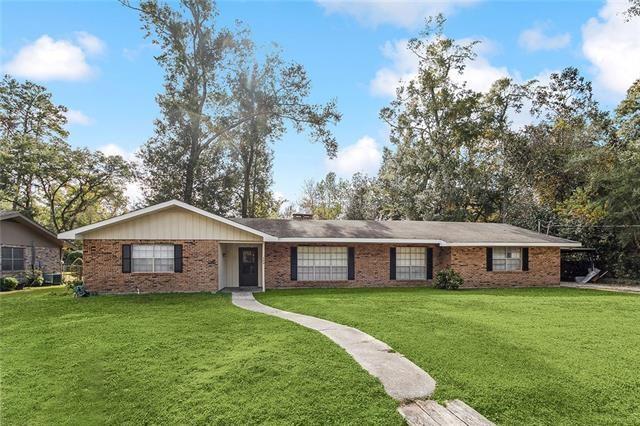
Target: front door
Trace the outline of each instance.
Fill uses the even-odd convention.
[[[239,286],[258,286],[258,247],[239,247]]]

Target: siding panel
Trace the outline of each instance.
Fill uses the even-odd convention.
[[[250,233],[179,208],[174,208],[154,213],[83,234],[84,239],[138,239],[207,240],[232,241],[262,241],[261,237]]]

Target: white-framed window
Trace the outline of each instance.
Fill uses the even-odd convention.
[[[521,248],[517,247],[493,247],[493,271],[522,271],[522,263]]]
[[[297,279],[301,281],[346,281],[348,278],[348,251],[347,247],[318,246],[299,246],[297,249]]]
[[[4,271],[21,271],[25,270],[25,265],[24,248],[18,247],[1,247],[1,269]]]
[[[132,246],[131,272],[174,272],[174,246],[167,244],[158,245],[146,244],[137,244]]]
[[[426,259],[426,247],[396,247],[396,280],[427,280]]]

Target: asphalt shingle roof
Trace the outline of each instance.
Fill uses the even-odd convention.
[[[450,244],[469,243],[492,243],[575,244],[575,241],[542,234],[507,224],[493,223],[420,221],[383,221],[361,220],[314,220],[233,218],[235,222],[279,238],[352,238],[440,240]]]

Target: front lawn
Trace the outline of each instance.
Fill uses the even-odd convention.
[[[258,295],[260,301],[275,307],[316,316],[356,327],[386,342],[431,374],[437,381],[436,399],[462,399],[493,421],[504,424],[640,424],[640,296],[596,291],[552,288],[538,289],[476,290],[451,292],[430,289],[320,290],[273,291]]]
[[[45,424],[321,424],[329,423],[374,424],[401,424],[395,402],[385,394],[379,382],[362,370],[346,353],[320,334],[280,319],[244,311],[233,306],[228,296],[201,294],[126,296],[102,296],[75,300],[62,287],[0,295],[0,425]]]

